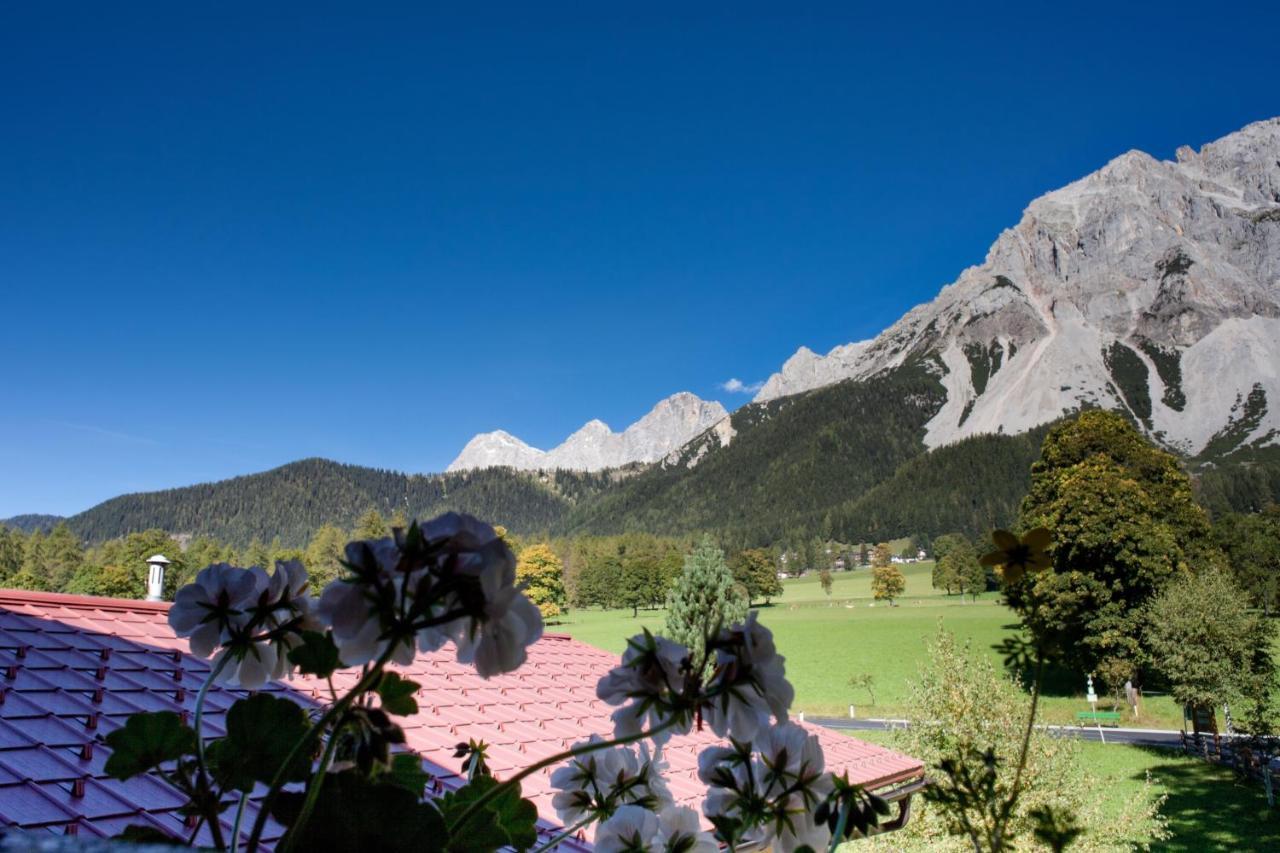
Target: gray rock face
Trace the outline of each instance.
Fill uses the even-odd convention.
[[[1197,151],[1181,147],[1174,162],[1160,161],[1135,150],[1120,156],[1095,173],[1032,202],[1017,225],[999,236],[982,265],[970,268],[929,303],[915,308],[874,340],[842,346],[823,357],[802,348],[762,387],[757,402],[845,380],[865,378],[920,358],[937,371],[948,392],[947,403],[928,426],[927,444],[935,447],[977,433],[1022,431],[1085,405],[1128,409],[1152,436],[1186,453],[1199,452],[1215,438],[1229,437],[1233,445],[1271,443],[1280,438],[1280,132],[1280,118],[1253,124]]]
[[[615,433],[599,419],[590,421],[551,451],[540,450],[501,430],[475,436],[448,467],[449,471],[504,466],[525,470],[569,469],[591,471],[617,467],[635,462],[652,462],[664,457],[726,417],[728,413],[719,402],[702,400],[689,392],[680,392],[659,402],[649,413],[620,433]]]

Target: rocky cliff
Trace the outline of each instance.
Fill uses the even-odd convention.
[[[926,443],[933,448],[977,433],[1020,432],[1086,405],[1127,409],[1158,440],[1185,453],[1275,443],[1280,433],[1280,218],[1280,118],[1253,124],[1197,151],[1181,147],[1172,163],[1132,150],[1087,177],[1033,201],[1017,225],[1001,234],[980,266],[970,268],[928,304],[917,307],[875,339],[838,347],[824,357],[802,347],[764,386],[755,400],[765,401],[846,380],[872,377],[920,356],[933,366],[947,390],[947,402],[928,424]]]

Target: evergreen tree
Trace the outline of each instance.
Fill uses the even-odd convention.
[[[686,557],[683,572],[668,600],[665,636],[686,646],[690,651],[692,661],[704,661],[706,635],[720,628],[726,628],[745,619],[749,606],[737,588],[722,551],[708,536]]]
[[[870,557],[869,552],[866,542],[860,543],[858,554],[858,566],[868,566]]]
[[[1268,616],[1275,609],[1280,584],[1280,508],[1273,504],[1260,513],[1250,515],[1225,513],[1214,521],[1214,538],[1227,555],[1229,564],[1237,582],[1248,594],[1256,606],[1260,606]]]
[[[563,567],[561,561],[548,544],[540,543],[523,549],[519,556],[516,572],[518,582],[525,583],[525,594],[539,609],[544,619],[549,619],[560,615],[567,601],[563,581]]]
[[[340,562],[344,554],[344,549],[348,539],[347,533],[333,524],[325,524],[316,530],[307,546],[304,558],[310,577],[310,588],[317,595],[329,583],[343,575],[345,571]]]
[[[43,554],[44,569],[47,587],[52,590],[63,590],[72,577],[83,563],[84,555],[81,543],[64,521],[57,524],[50,532],[44,543]]]
[[[18,574],[22,567],[25,543],[23,533],[0,524],[0,586],[6,585],[9,578]]]
[[[826,568],[822,568],[819,572],[819,576],[820,584],[825,594],[828,596],[832,595],[833,581],[831,571]]]
[[[37,530],[26,537],[21,570],[9,580],[13,588],[36,591],[50,591],[50,587],[44,561],[45,534],[41,530]]]
[[[243,567],[257,566],[267,568],[270,562],[271,553],[268,546],[255,537],[240,557]]]

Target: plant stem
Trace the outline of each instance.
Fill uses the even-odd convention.
[[[1012,797],[1016,798],[1020,788],[1020,784],[1026,763],[1037,710],[1041,684],[1044,656],[1043,651],[1038,651],[1037,655],[1035,673],[1032,688],[1032,699],[1026,727],[1024,734],[1020,757],[1012,792]]]
[[[451,838],[474,817],[479,814],[483,807],[510,788],[534,773],[565,760],[612,747],[631,743],[646,739],[674,725],[678,719],[674,716],[658,726],[649,730],[608,741],[583,744],[541,760],[533,764],[499,784],[471,803],[449,829]]]
[[[383,667],[388,663],[398,647],[397,643],[389,643],[387,648],[370,669],[351,690],[330,708],[314,726],[298,741],[277,770],[259,808],[246,849],[250,853],[255,853],[275,798],[284,783],[285,773],[324,731],[334,719],[345,712],[359,696],[373,687],[381,676]],[[296,822],[290,832],[299,827]]]
[[[544,844],[533,851],[533,853],[546,853],[552,849],[561,842],[588,824],[595,819],[593,815],[588,815],[577,823],[566,829]]]
[[[829,845],[828,853],[833,853],[841,843],[845,830],[847,821],[852,805],[852,800],[845,803],[841,809],[840,815]]]
[[[208,776],[206,768],[205,746],[202,728],[204,705],[211,685],[230,661],[231,657],[229,653],[224,653],[220,660],[214,665],[198,692],[194,712],[194,728],[196,739],[197,784],[208,793]],[[213,842],[218,849],[225,850],[226,846],[222,835],[220,823],[215,812],[211,819],[206,815],[201,817],[208,822]],[[198,834],[199,827],[195,829]]]
[[[248,799],[248,792],[242,792],[240,796],[235,815],[231,835],[231,845],[230,849],[231,853],[238,853],[241,828],[245,806]]]

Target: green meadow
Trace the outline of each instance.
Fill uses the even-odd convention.
[[[834,574],[831,595],[825,594],[816,574],[784,582],[784,596],[759,610],[759,619],[773,631],[780,651],[786,656],[788,676],[796,688],[796,708],[810,715],[847,716],[852,703],[858,717],[894,717],[902,715],[910,684],[926,657],[926,642],[941,626],[997,661],[1003,659],[996,647],[1014,632],[1015,616],[992,592],[976,599],[941,593],[931,587],[932,562],[901,565],[907,582],[906,594],[891,607],[872,598],[869,568]],[[549,628],[610,651],[622,652],[627,638],[645,627],[660,632],[666,616],[662,610],[641,611],[636,618],[628,611],[579,610],[570,612]],[[1046,677],[1043,720],[1052,723],[1073,723],[1076,712],[1087,710],[1085,673],[1053,672]],[[1156,728],[1179,728],[1182,712],[1166,697],[1148,696],[1136,720],[1127,707],[1120,707],[1126,725]],[[865,689],[849,687],[850,677],[865,673],[873,675],[874,702]],[[1106,697],[1102,697],[1101,709],[1112,708]]]

